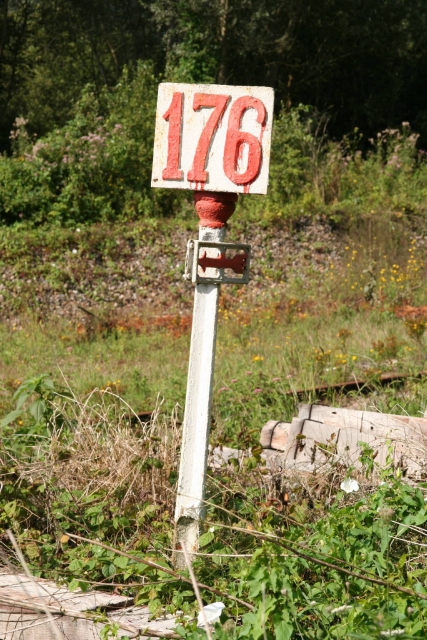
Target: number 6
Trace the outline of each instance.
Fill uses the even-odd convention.
[[[246,185],[253,182],[258,176],[262,165],[262,146],[260,141],[252,133],[241,131],[240,127],[243,116],[246,110],[252,108],[257,111],[257,121],[262,127],[262,133],[265,125],[267,113],[263,102],[257,98],[245,96],[236,100],[231,107],[224,152],[223,165],[226,176],[236,185]],[[244,173],[237,172],[238,161],[242,154],[242,147],[245,143],[249,148],[247,169]]]

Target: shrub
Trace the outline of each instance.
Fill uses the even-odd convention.
[[[14,155],[10,158],[3,156],[0,161],[0,220],[9,224],[26,218],[38,224],[48,221],[62,223],[89,222],[99,220],[110,220],[118,216],[133,217],[140,215],[157,215],[170,207],[174,195],[161,193],[151,193],[150,183],[157,81],[149,65],[140,64],[133,76],[125,69],[121,81],[111,93],[105,92],[97,97],[90,86],[86,88],[77,106],[74,118],[61,129],[56,129],[40,140],[30,140],[25,128],[25,121],[18,119],[13,134]]]

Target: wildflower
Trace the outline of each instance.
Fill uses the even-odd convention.
[[[223,387],[219,389],[218,392],[220,393],[224,391],[227,391],[228,389],[228,387]]]
[[[255,361],[263,361],[264,359],[264,357],[262,356],[256,355],[252,357],[252,360]]]
[[[73,254],[77,254],[77,249],[73,249],[72,252]]]
[[[350,610],[353,608],[351,605],[342,605],[331,610],[331,613],[334,614],[345,611]]]
[[[345,479],[340,485],[340,488],[347,493],[356,492],[359,490],[359,485],[357,481],[349,478]]]
[[[203,607],[204,616],[201,611],[199,612],[197,622],[197,627],[205,627],[205,618],[209,625],[214,625],[220,618],[222,611],[226,606],[221,602],[216,602]]]
[[[260,388],[256,388],[253,393],[255,394],[260,393],[262,393],[262,389]]]

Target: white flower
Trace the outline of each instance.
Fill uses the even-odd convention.
[[[73,249],[72,252],[73,254],[77,254],[77,249]]]
[[[215,527],[213,526],[212,526],[209,528],[209,532],[213,533],[215,531]]]
[[[80,228],[76,228],[76,232],[80,233],[79,232],[81,231]]]
[[[350,610],[353,608],[351,605],[342,605],[331,610],[331,613],[334,614],[345,611]]]
[[[340,488],[347,493],[355,492],[359,490],[359,485],[357,481],[349,478],[346,479],[340,484]]]
[[[226,606],[221,602],[216,602],[211,604],[207,605],[203,608],[207,621],[209,625],[214,625],[220,618],[222,611]],[[197,627],[205,627],[204,618],[202,612],[199,612],[197,622]]]

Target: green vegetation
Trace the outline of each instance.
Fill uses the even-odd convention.
[[[371,450],[365,447],[359,491],[348,496],[338,488],[343,479],[356,473],[337,462],[324,474],[310,476],[267,472],[260,459],[260,448],[253,447],[252,455],[239,464],[211,471],[208,480],[208,514],[200,544],[201,555],[194,564],[198,580],[223,592],[227,610],[215,633],[215,638],[286,638],[349,638],[372,639],[397,634],[410,638],[424,638],[427,624],[427,571],[422,550],[427,516],[424,494],[425,484],[414,487],[403,482],[390,457],[385,467],[377,467]],[[183,612],[180,633],[186,639],[205,637],[185,616],[193,616],[197,607],[192,590],[169,570],[174,535],[170,525],[179,451],[179,428],[175,415],[155,418],[151,424],[141,423],[113,388],[95,391],[80,401],[70,388],[55,385],[49,376],[43,375],[21,384],[15,395],[17,410],[3,421],[1,450],[2,480],[0,527],[12,529],[34,573],[68,583],[69,589],[94,587],[115,588],[134,596],[138,604],[147,604],[154,616],[162,610]],[[254,607],[254,612],[227,597],[236,597]],[[257,412],[258,400],[245,398]],[[75,534],[93,542],[76,542]],[[147,560],[165,569],[148,567]],[[124,555],[116,554],[114,548],[124,550]],[[272,407],[278,410],[271,393]]]
[[[48,224],[69,227],[101,221],[134,221],[142,217],[152,219],[167,215],[186,219],[190,210],[188,194],[150,188],[156,90],[158,81],[149,65],[140,65],[131,78],[126,69],[116,88],[97,96],[89,89],[85,90],[72,118],[65,126],[37,139],[29,134],[26,120],[20,119],[14,124],[12,157],[0,156],[0,221],[9,224],[26,222],[32,225]],[[396,217],[424,215],[427,190],[427,166],[424,152],[417,147],[418,135],[412,132],[407,122],[398,129],[386,129],[365,145],[365,157],[361,151],[363,138],[357,129],[338,143],[319,133],[319,121],[314,111],[302,106],[280,111],[274,126],[269,193],[267,197],[241,197],[238,209],[247,220],[264,220],[266,224],[278,219],[286,220],[322,214],[334,224],[343,227],[362,216],[379,216],[392,211]]]
[[[357,379],[360,391],[345,395],[329,393],[327,400],[337,405],[419,416],[426,410],[427,246],[427,195],[425,59],[427,9],[421,0],[354,2],[331,0],[315,3],[239,0],[112,0],[108,3],[58,0],[4,0],[0,13],[0,425],[0,535],[4,557],[13,558],[6,531],[11,528],[33,573],[78,588],[114,589],[148,605],[152,614],[180,611],[178,633],[188,640],[206,637],[194,621],[197,605],[192,588],[172,570],[173,518],[191,324],[192,287],[182,281],[185,243],[196,227],[190,194],[150,188],[155,104],[159,81],[274,85],[277,95],[268,197],[240,196],[229,234],[231,240],[252,242],[251,285],[222,288],[210,444],[244,449],[244,458],[208,472],[207,511],[194,570],[199,581],[218,591],[227,606],[214,633],[216,640],[380,640],[385,637],[425,638],[427,632],[426,483],[408,481],[390,459],[380,469],[369,446],[362,451],[362,469],[348,468],[336,459],[325,473],[306,475],[265,466],[258,441],[261,427],[269,419],[290,420],[297,410],[298,398],[315,399],[314,386]],[[360,489],[348,495],[340,487],[345,478],[357,479]],[[385,387],[381,375],[394,371],[407,377]],[[104,640],[118,635],[114,623],[104,629]],[[207,604],[215,597],[206,587],[201,593]]]
[[[426,516],[423,485],[409,486],[391,462],[380,470],[368,449],[363,453],[364,473],[335,464],[326,475],[267,474],[257,445],[261,426],[269,419],[290,419],[296,412],[295,389],[306,389],[309,400],[313,385],[358,377],[375,383],[380,373],[395,370],[415,376],[365,396],[361,393],[328,397],[331,403],[419,416],[427,404],[425,379],[414,377],[424,369],[426,354],[423,280],[427,255],[421,226],[416,232],[402,215],[380,221],[373,216],[340,240],[332,253],[325,252],[324,238],[303,262],[308,227],[297,227],[293,234],[302,243],[293,265],[281,271],[273,257],[254,267],[254,290],[222,287],[211,444],[253,449],[239,468],[235,463],[209,473],[207,519],[195,568],[198,580],[223,592],[226,609],[214,637],[261,639],[351,638],[380,639],[397,631],[402,637],[425,638],[427,579],[423,550]],[[164,609],[191,617],[198,611],[193,591],[176,577],[143,564],[148,559],[170,570],[173,535],[172,523],[189,342],[189,317],[172,309],[156,316],[147,307],[137,314],[117,312],[100,302],[96,314],[84,323],[76,318],[51,319],[14,313],[0,328],[2,442],[0,452],[2,483],[0,529],[12,529],[34,573],[66,583],[71,588],[115,588],[149,606],[154,616]],[[104,234],[102,226],[52,230],[44,236],[43,251],[36,252],[43,227],[8,231],[3,264],[23,270],[29,248],[34,247],[33,267],[41,278],[52,272],[41,270],[45,250],[61,271],[62,260],[78,237],[80,265],[97,249],[116,269],[124,249],[114,249],[124,227],[120,225]],[[181,633],[184,638],[201,638],[205,634],[183,616]],[[360,492],[346,496],[339,487],[347,476],[359,478]],[[155,409],[153,420],[144,424],[136,413]],[[73,539],[72,534],[107,544],[108,549]],[[254,612],[227,599],[227,593],[255,607]],[[129,237],[137,238],[140,227],[126,226]],[[147,238],[160,233],[153,226],[146,228]],[[166,238],[170,222],[159,227]],[[31,285],[24,295],[31,306]],[[201,590],[206,603],[214,596]],[[245,222],[237,216],[236,231]],[[117,555],[113,549],[124,550],[127,556]]]
[[[397,127],[406,119],[427,138],[425,77],[427,8],[422,0],[378,0],[354,2],[347,0],[328,0],[306,4],[293,0],[278,3],[274,0],[140,0],[112,0],[107,4],[99,0],[88,3],[83,0],[3,0],[0,17],[0,149],[8,149],[10,129],[17,116],[29,120],[29,130],[40,138],[73,118],[75,105],[84,87],[89,83],[97,96],[117,84],[125,66],[133,71],[139,61],[152,65],[156,73],[170,80],[192,82],[216,82],[221,84],[274,86],[279,110],[281,102],[286,105],[310,104],[320,113],[327,113],[331,134],[339,139],[358,125],[368,137],[386,126]]]
[[[424,167],[414,150],[415,138],[407,132],[383,135],[399,142],[406,182],[389,162],[396,147],[383,145],[366,160],[355,154],[343,163],[330,145],[312,161],[302,142],[314,142],[295,111],[282,135],[293,136],[286,149],[292,163],[295,204],[304,202],[305,211],[280,210],[280,171],[258,221],[254,203],[243,201],[231,228],[230,239],[252,234],[257,255],[252,267],[253,280],[249,288],[222,287],[211,444],[251,449],[240,468],[233,463],[208,474],[208,515],[195,568],[198,580],[221,591],[227,608],[214,637],[261,639],[351,638],[378,639],[398,633],[403,637],[426,637],[426,571],[423,550],[426,515],[423,484],[412,488],[391,464],[378,470],[369,450],[363,453],[366,474],[335,464],[327,475],[308,477],[265,471],[258,442],[260,428],[268,419],[290,419],[296,412],[296,390],[304,389],[309,400],[315,385],[359,378],[375,386],[381,373],[389,371],[411,374],[407,380],[365,395],[330,396],[328,402],[419,416],[427,404],[424,373],[426,357],[425,271],[427,262],[422,189],[415,195],[414,181],[422,185]],[[180,632],[185,639],[204,637],[191,619],[198,610],[193,591],[176,576],[145,565],[147,558],[170,571],[173,542],[172,520],[189,345],[191,290],[180,281],[185,240],[194,226],[184,212],[178,220],[152,218],[78,224],[70,219],[66,224],[21,223],[6,227],[1,239],[2,309],[7,320],[0,325],[1,378],[0,530],[12,529],[34,574],[64,582],[71,588],[116,588],[150,607],[151,613],[183,611]],[[318,185],[325,185],[332,157],[352,191],[342,191],[345,210],[323,201]],[[359,478],[359,493],[344,497],[339,486],[346,476]],[[131,301],[146,293],[148,302],[116,306],[127,287]],[[55,296],[59,296],[55,309],[64,312],[63,317],[50,318]],[[90,309],[78,310],[78,296],[90,301]],[[255,611],[226,598],[227,594],[247,602]],[[137,413],[155,410],[151,423]],[[206,603],[214,596],[201,590]],[[74,534],[93,542],[77,541]]]
[[[0,157],[1,216],[2,222],[30,221],[37,224],[45,222],[68,225],[99,220],[110,220],[118,216],[135,218],[139,215],[158,215],[167,204],[172,207],[173,199],[170,193],[153,196],[149,191],[153,138],[153,116],[155,105],[157,82],[149,65],[140,65],[132,82],[125,71],[116,90],[110,93],[105,91],[98,97],[88,88],[77,105],[74,117],[61,129],[55,129],[44,137],[37,140],[28,133],[25,119],[17,119],[13,135],[13,155]]]

